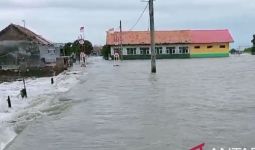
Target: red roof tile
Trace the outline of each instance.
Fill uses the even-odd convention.
[[[223,43],[234,42],[232,37],[228,30],[192,30],[190,31],[191,35],[192,43]]]
[[[199,44],[208,43],[222,43],[233,42],[233,39],[231,35],[228,30],[180,30],[176,31],[156,31],[155,34],[155,40],[157,44],[176,44],[201,43]],[[150,44],[150,32],[148,31],[126,31],[122,32],[122,43],[125,45],[145,45]],[[121,42],[120,41],[120,32],[107,32],[107,42],[105,42],[109,45],[116,45]]]

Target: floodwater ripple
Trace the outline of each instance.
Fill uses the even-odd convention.
[[[101,60],[96,63],[91,65],[88,69],[88,75],[81,81],[87,81],[79,84],[65,95],[69,101],[75,101],[79,100],[79,104],[74,102],[72,108],[58,119],[49,117],[38,120],[23,131],[7,149],[10,150],[25,150],[29,149],[44,150],[54,150],[58,149],[65,150],[91,150],[118,150],[122,149],[135,150],[184,150],[205,142],[207,149],[214,147],[254,147],[255,131],[255,96],[254,87],[255,83],[254,76],[255,72],[254,57],[250,56],[245,56],[237,57],[233,56],[229,58],[201,59],[167,60],[161,60],[157,61],[158,73],[154,75],[150,74],[150,61],[122,61],[119,67],[113,67],[111,62]]]

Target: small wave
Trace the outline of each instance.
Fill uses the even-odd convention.
[[[64,72],[58,76],[54,77],[55,83],[54,85],[50,85],[50,78],[43,78],[29,79],[26,81],[27,85],[28,95],[28,99],[20,99],[19,92],[23,85],[22,81],[18,81],[14,82],[0,84],[0,90],[1,92],[0,99],[6,99],[7,96],[10,96],[13,104],[13,109],[8,109],[5,101],[0,102],[0,150],[2,150],[19,134],[33,121],[41,118],[45,116],[57,116],[72,106],[72,99],[67,98],[62,95],[68,92],[72,88],[80,82],[81,78],[88,74],[82,69],[78,66],[75,66],[69,70]]]
[[[18,135],[14,132],[14,130],[8,127],[1,127],[0,130],[0,134],[1,132],[0,137],[0,150],[4,150],[4,149],[8,144],[9,143]]]

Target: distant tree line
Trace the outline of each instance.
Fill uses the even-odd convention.
[[[252,47],[248,48],[245,48],[244,51],[246,53],[252,53]]]
[[[232,48],[230,51],[231,54],[235,54],[246,53],[252,53],[252,49],[254,48],[250,47],[249,48],[245,48],[243,51],[235,49],[236,48]]]
[[[251,43],[254,45],[251,47],[245,48],[243,52],[245,53],[249,53],[255,55],[255,35],[253,35],[253,40],[252,38]],[[235,49],[231,49],[230,52],[231,54],[235,54],[240,52],[240,49],[239,51]]]

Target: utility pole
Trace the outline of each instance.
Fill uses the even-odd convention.
[[[149,0],[149,7],[150,23],[150,28],[151,44],[151,73],[156,73],[156,59],[155,44],[155,34],[154,19],[154,13],[153,0]]]
[[[23,27],[26,28],[26,21],[24,20],[22,20],[23,24]]]
[[[123,60],[123,47],[122,34],[122,22],[120,19],[120,46],[121,56],[121,60]]]

